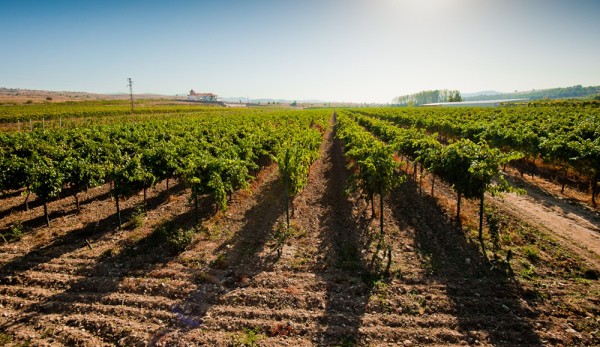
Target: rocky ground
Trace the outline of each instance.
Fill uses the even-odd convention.
[[[145,214],[140,211],[141,195],[122,203],[127,226],[118,229],[108,185],[92,189],[82,199],[82,212],[77,214],[71,196],[51,203],[52,227],[45,227],[41,205],[34,200],[29,211],[22,211],[23,197],[16,193],[5,195],[0,204],[0,231],[19,228],[26,233],[20,240],[0,245],[0,344],[63,345],[101,346],[106,345],[207,345],[368,346],[467,345],[600,345],[600,290],[595,264],[557,240],[552,231],[535,227],[542,222],[528,223],[527,216],[511,214],[510,205],[500,199],[491,203],[504,225],[502,258],[508,249],[515,250],[509,264],[484,257],[470,227],[476,220],[477,202],[466,203],[460,225],[453,219],[455,207],[451,189],[437,183],[432,197],[428,179],[423,180],[423,189],[411,179],[384,201],[385,238],[379,235],[378,203],[374,217],[368,204],[345,191],[348,174],[341,144],[328,133],[322,146],[321,157],[312,165],[308,185],[296,199],[291,233],[286,234],[282,187],[274,165],[262,169],[249,189],[235,193],[227,211],[215,213],[208,198],[203,201],[202,226],[185,251],[176,248],[178,239],[165,244],[164,232],[193,229],[195,217],[188,200],[189,192],[179,183],[167,190],[164,181],[150,192]],[[597,220],[590,219],[590,226],[598,228]],[[388,267],[390,276],[382,275]]]

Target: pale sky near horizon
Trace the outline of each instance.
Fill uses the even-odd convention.
[[[600,0],[304,0],[136,1],[16,1],[0,0],[0,87],[106,93],[127,92],[126,78],[133,78],[134,93],[185,94],[191,89],[227,97],[273,98],[363,102],[391,102],[393,97],[430,89],[457,89],[464,93],[487,90],[507,92],[577,85],[600,85]]]

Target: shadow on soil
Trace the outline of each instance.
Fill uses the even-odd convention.
[[[67,195],[62,198],[65,199],[69,199],[73,203],[68,205],[68,209],[53,210],[52,207],[48,206],[49,213],[50,225],[52,226],[54,220],[58,218],[65,217],[78,214],[75,204],[75,201],[72,195]],[[32,230],[45,227],[46,220],[41,208],[37,215],[28,220],[21,220],[20,224],[24,230]],[[85,197],[80,202],[80,209],[87,205],[97,201],[105,200],[111,198],[111,193],[107,191],[96,196],[88,197],[80,193],[80,195]],[[1,219],[13,213],[17,213],[25,211],[24,203],[17,206],[0,212],[0,219]],[[34,199],[29,202],[29,209],[40,208],[43,204],[41,199]],[[162,192],[159,196],[148,200],[148,206],[152,206],[152,204],[156,203],[156,198],[163,196]],[[169,191],[173,194],[184,188],[180,185],[176,187],[174,187]],[[7,228],[0,229],[0,234],[7,234],[11,228],[10,224]],[[129,212],[127,209],[122,211],[122,216],[127,217]],[[86,213],[82,209],[81,213]]]
[[[22,195],[22,190],[15,190],[13,191],[5,192],[0,194],[0,200],[12,198]]]
[[[431,270],[430,279],[445,285],[447,295],[454,305],[450,313],[457,317],[459,330],[467,341],[486,341],[494,345],[542,345],[541,341],[527,320],[536,317],[537,313],[522,305],[523,291],[517,283],[512,281],[503,273],[490,270],[490,265],[485,257],[481,254],[477,240],[471,240],[466,237],[464,231],[446,217],[434,198],[428,195],[420,195],[418,186],[413,182],[409,181],[392,194],[390,198],[393,217],[401,225],[407,225],[415,231],[415,250],[430,260],[428,266]],[[456,339],[448,343],[460,343]]]
[[[331,135],[331,144],[328,155],[332,165],[325,171],[326,188],[319,203],[327,208],[323,222],[326,231],[321,237],[319,248],[319,254],[324,254],[323,269],[317,269],[317,274],[326,282],[326,297],[325,312],[320,324],[325,327],[319,335],[318,346],[353,345],[359,343],[361,322],[366,310],[373,288],[373,282],[369,270],[369,264],[361,255],[361,236],[366,232],[368,221],[361,220],[357,222],[352,211],[353,207],[345,193],[345,187],[348,174],[340,140],[334,138],[335,134],[335,128]]]
[[[198,289],[172,308],[177,319],[179,327],[167,327],[156,334],[150,344],[154,344],[174,329],[187,331],[193,329],[201,325],[211,307],[218,305],[226,294],[238,288],[246,286],[252,278],[262,272],[271,270],[277,259],[275,251],[271,252],[265,257],[260,256],[261,252],[271,239],[272,232],[278,220],[284,213],[284,205],[282,199],[283,186],[279,180],[267,182],[255,198],[258,203],[247,211],[242,218],[246,223],[239,232],[216,249],[217,259],[210,264],[206,277],[198,285]]]
[[[147,200],[147,208],[153,208],[157,206],[165,200],[170,195],[177,194],[186,188],[182,183],[179,183],[169,189],[169,191],[164,190],[154,197]],[[26,232],[37,229],[45,228],[46,221],[42,209],[38,215],[28,220],[19,221],[19,226]],[[50,225],[52,226],[55,219],[78,214],[73,197],[68,195],[65,199],[72,199],[72,204],[69,204],[70,209],[53,210],[48,206],[49,212]],[[96,196],[90,197],[86,197],[80,201],[80,205],[81,213],[85,213],[83,207],[96,201],[105,200],[111,198],[111,193],[107,191]],[[110,215],[106,220],[90,223],[84,229],[90,225],[94,225],[96,229],[105,230],[103,222],[108,221],[113,222],[116,229],[118,218],[113,219]],[[132,214],[134,209],[129,208],[121,210],[121,214],[124,221],[127,221]],[[8,234],[15,223],[13,223],[4,228],[0,229],[0,234]],[[17,209],[11,209],[4,211],[8,216],[13,212],[18,212],[22,211],[21,206]],[[30,203],[30,210],[37,206]],[[44,205],[40,202],[38,207]],[[0,211],[0,219],[3,217]],[[44,230],[39,231],[44,233]],[[40,201],[38,198],[36,201]]]
[[[36,195],[32,194],[27,198],[25,194],[21,192],[14,193],[14,192],[10,195],[5,198],[13,197],[13,198],[19,195],[23,195],[19,201],[19,203],[7,209],[0,211],[0,219],[5,217],[11,214],[26,211],[28,206],[29,210],[35,209],[43,206],[43,200],[36,197]],[[63,193],[59,199],[71,197],[64,194]],[[75,211],[70,211],[68,212],[63,212],[63,214],[73,213]],[[49,211],[52,218],[52,214],[53,216],[53,211]],[[75,208],[73,199],[73,209]],[[25,203],[26,198],[27,200],[27,206]],[[108,198],[108,192],[106,196]]]
[[[89,223],[79,229],[74,230],[56,238],[49,244],[41,246],[32,250],[26,254],[16,258],[3,265],[0,269],[0,283],[9,284],[7,283],[15,279],[12,277],[20,273],[34,268],[38,265],[48,262],[63,255],[88,246],[86,240],[92,244],[101,238],[107,233],[116,230],[118,223],[118,218],[116,214],[113,214],[101,220]],[[157,195],[147,200],[147,209],[153,209],[163,203],[168,196],[180,191],[184,187],[174,187],[169,191],[163,191]],[[124,221],[129,220],[138,207],[134,206],[120,211]],[[43,226],[43,216],[35,218],[27,223],[35,223],[34,221],[40,220],[39,223]],[[32,227],[28,224],[22,223],[27,228]],[[43,233],[48,231],[44,229],[37,232]],[[51,214],[51,217],[57,218],[55,214]]]
[[[533,184],[514,176],[510,176],[506,179],[511,185],[516,186],[525,190],[526,194],[541,205],[552,209],[557,208],[566,215],[569,214],[573,214],[585,220],[595,226],[597,232],[600,232],[600,213],[592,211],[587,207],[576,201],[572,201],[571,199],[561,199],[556,197],[537,186]]]
[[[519,172],[519,176],[523,173],[533,176],[534,175],[542,178],[548,181],[553,181],[560,185],[565,179],[565,171],[561,168],[553,168],[546,165],[539,166],[539,160],[536,166],[531,160],[520,159],[511,163],[512,167]],[[565,182],[567,187],[570,187],[579,191],[584,192],[588,190],[590,183],[590,179],[579,175],[571,170],[570,171]]]
[[[103,297],[120,291],[120,285],[126,277],[143,276],[163,264],[167,263],[179,255],[183,248],[176,248],[166,241],[167,234],[179,230],[193,230],[195,222],[195,211],[191,209],[155,227],[152,232],[137,240],[126,240],[124,246],[115,254],[111,251],[103,253],[92,267],[83,269],[76,274],[83,277],[69,283],[67,290],[47,298],[25,309],[25,313],[15,321],[9,322],[0,328],[4,328],[24,322],[42,322],[46,315],[53,314],[69,315],[75,312],[80,314],[94,313],[93,303],[100,303]],[[112,216],[102,221],[73,232],[55,240],[52,244],[33,251],[5,266],[2,270],[2,279],[11,278],[19,272],[27,270],[65,254],[87,246],[86,239],[92,243],[104,234],[114,230],[117,220],[117,216]],[[73,324],[73,327],[84,328],[107,343],[133,345],[140,343],[125,327],[106,325],[101,328],[94,326],[95,322],[82,322],[75,319],[68,319],[65,324]],[[174,187],[169,192],[163,191],[156,196],[147,200],[147,211],[157,208],[168,196],[181,188]],[[200,217],[204,219],[214,213],[214,208],[210,197],[204,197],[201,201]],[[122,211],[125,221],[134,212],[135,206]],[[88,304],[85,306],[75,306],[80,304]],[[146,295],[145,288],[141,288]]]
[[[246,222],[241,231],[230,240],[224,243],[217,248],[216,252],[220,253],[221,262],[217,262],[213,268],[217,270],[229,269],[224,275],[231,277],[228,282],[243,277],[251,278],[259,273],[271,269],[276,259],[276,253],[272,251],[267,258],[263,259],[258,255],[271,238],[273,229],[277,221],[285,212],[284,203],[282,198],[283,186],[279,180],[275,180],[268,183],[256,197],[257,204],[245,213],[243,218]]]

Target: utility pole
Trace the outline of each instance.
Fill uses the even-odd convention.
[[[132,79],[130,78],[128,78],[128,86],[130,90],[130,94],[131,110],[132,115],[134,112],[134,104],[133,100],[132,85]]]

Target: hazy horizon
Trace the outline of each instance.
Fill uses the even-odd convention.
[[[94,2],[57,1],[41,4],[31,0],[0,4],[0,27],[4,34],[1,40],[4,51],[0,58],[0,86],[12,88],[110,93],[127,92],[127,78],[132,77],[136,94],[150,93],[168,95],[183,94],[192,89],[225,97],[247,97],[254,99],[322,100],[326,101],[387,103],[397,96],[432,89],[455,89],[468,93],[490,90],[505,92],[600,84],[600,20],[600,1],[514,0],[435,0],[405,1],[400,0],[248,1],[225,0],[221,1],[112,1]]]

